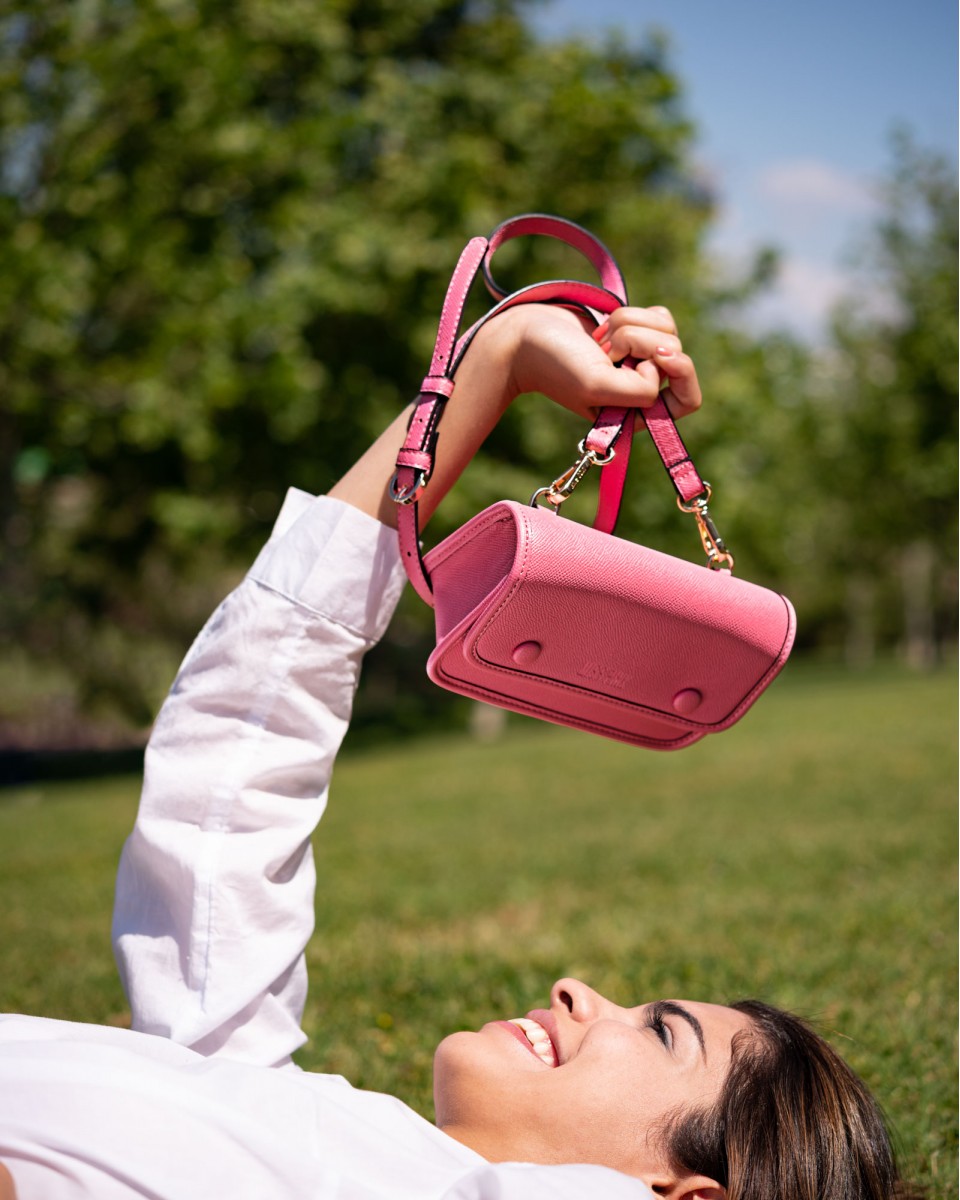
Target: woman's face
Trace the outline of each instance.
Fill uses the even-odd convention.
[[[658,1153],[658,1122],[675,1111],[709,1105],[717,1098],[730,1065],[732,1037],[751,1026],[748,1017],[730,1008],[697,1002],[661,1001],[626,1009],[618,1006],[575,979],[560,979],[552,988],[549,1010],[536,1010],[520,1020],[490,1022],[478,1032],[459,1032],[444,1039],[436,1051],[434,1086],[437,1126],[491,1160],[545,1163],[600,1163],[666,1189],[665,1166]]]

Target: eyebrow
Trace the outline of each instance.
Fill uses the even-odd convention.
[[[685,1021],[691,1028],[699,1044],[702,1058],[706,1062],[707,1056],[702,1026],[693,1013],[679,1003],[664,1000],[656,1003],[653,1009],[653,1015],[658,1019],[668,1015],[673,1015]]]

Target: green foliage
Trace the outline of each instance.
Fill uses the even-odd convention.
[[[843,577],[865,592],[873,638],[896,636],[918,662],[930,661],[936,640],[955,637],[957,513],[956,461],[958,365],[957,308],[958,291],[957,190],[955,171],[945,160],[921,150],[903,134],[893,140],[893,162],[884,189],[885,210],[874,231],[869,257],[872,291],[838,308],[834,327],[836,351],[811,436],[812,461],[827,486],[830,522],[820,545],[828,574]]]
[[[921,676],[887,668],[858,676],[790,668],[740,726],[677,755],[659,755],[514,718],[503,740],[488,746],[459,737],[344,755],[316,847],[320,880],[317,936],[309,949],[311,983],[303,1066],[342,1073],[360,1086],[394,1092],[429,1116],[431,1052],[442,1035],[541,1005],[554,978],[573,973],[622,1003],[672,996],[721,1000],[756,994],[812,1018],[877,1092],[903,1145],[904,1168],[940,1200],[956,1200],[956,1063],[955,688],[951,672]],[[0,794],[0,1011],[14,1009],[64,1018],[124,1023],[124,1006],[108,945],[112,871],[135,810],[136,780],[36,787]],[[396,779],[414,780],[398,803]]]
[[[25,598],[7,605],[5,624],[36,651],[69,660],[92,694],[107,692],[143,720],[157,698],[131,655],[107,646],[110,625],[124,632],[119,644],[183,643],[236,561],[251,554],[289,483],[323,491],[415,390],[429,356],[444,280],[464,240],[517,211],[546,209],[584,221],[618,245],[651,295],[671,291],[680,306],[695,304],[699,236],[709,207],[685,168],[690,132],[677,107],[678,86],[659,47],[591,49],[570,41],[538,47],[522,21],[522,4],[426,0],[401,6],[362,0],[316,5],[277,0],[91,0],[77,4],[27,0],[0,22],[0,235],[10,251],[0,284],[0,380],[6,399],[0,445],[7,594]],[[496,460],[530,453],[514,421],[490,452]],[[555,270],[558,264],[527,253],[515,270]]]
[[[862,553],[871,554],[884,545],[901,545],[917,531],[940,530],[945,546],[956,541],[956,462],[958,366],[957,305],[957,187],[955,173],[944,160],[925,153],[901,136],[894,143],[894,162],[886,187],[886,210],[875,231],[872,258],[877,289],[890,311],[875,313],[867,305],[838,311],[835,329],[841,360],[835,410],[848,442],[859,448],[855,467],[842,473],[851,496],[867,500],[878,519],[872,536],[861,539]]]
[[[946,169],[904,142],[896,154],[876,257],[884,289],[897,299],[892,315],[849,305],[830,356],[818,358],[786,336],[757,336],[739,319],[742,303],[775,269],[766,252],[742,281],[717,280],[701,248],[712,208],[691,164],[691,131],[663,44],[537,44],[524,22],[525,0],[421,0],[402,6],[369,0],[308,4],[291,0],[24,0],[0,19],[0,236],[7,251],[0,291],[0,630],[26,660],[69,672],[77,710],[122,712],[141,726],[149,720],[187,642],[260,545],[288,484],[322,492],[414,392],[428,360],[444,286],[464,240],[518,211],[549,210],[585,223],[617,251],[638,302],[669,303],[698,364],[708,403],[684,433],[704,474],[717,485],[713,512],[747,577],[786,590],[800,610],[800,647],[839,647],[860,626],[865,649],[910,639],[931,644],[948,636],[955,558],[940,542],[955,527],[956,303],[955,185]],[[513,406],[433,524],[433,540],[497,497],[524,498],[567,465],[583,427],[534,397]],[[691,558],[700,552],[691,520],[679,516],[652,449],[639,438],[621,526],[624,535]],[[430,614],[410,600],[375,666],[383,680],[371,719],[397,721],[396,693],[420,678]],[[507,284],[590,270],[566,247],[507,245],[497,266]],[[428,689],[410,698],[416,718],[447,701]],[[590,520],[589,488],[569,509]]]

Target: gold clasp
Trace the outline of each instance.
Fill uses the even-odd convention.
[[[539,499],[543,496],[559,513],[559,507],[573,492],[592,466],[602,467],[610,463],[616,455],[612,448],[604,457],[599,456],[596,451],[585,449],[584,440],[578,444],[579,460],[570,467],[549,485],[536,490],[530,500],[531,506],[536,506]]]
[[[681,511],[693,514],[696,521],[702,545],[707,557],[707,567],[713,570],[726,569],[732,571],[734,566],[734,558],[728,550],[719,532],[708,511],[708,504],[712,494],[711,485],[704,480],[705,494],[694,499],[690,504],[686,504],[678,496],[677,503]]]

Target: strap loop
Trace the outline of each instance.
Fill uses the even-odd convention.
[[[626,285],[615,259],[604,244],[586,229],[569,220],[547,214],[534,213],[521,215],[507,220],[497,227],[490,236],[488,249],[484,257],[482,268],[485,283],[489,292],[498,300],[506,297],[507,293],[494,279],[491,272],[492,259],[499,247],[518,236],[538,235],[551,237],[573,247],[586,257],[597,270],[603,287],[617,296],[622,304],[626,303]]]
[[[455,268],[444,300],[432,361],[413,412],[388,493],[398,505],[398,530],[402,558],[413,586],[424,601],[432,606],[432,590],[420,549],[417,501],[432,474],[439,422],[447,401],[454,391],[454,375],[475,335],[488,321],[510,308],[523,303],[553,303],[578,308],[597,320],[627,303],[626,286],[617,264],[603,243],[583,227],[562,218],[537,213],[518,216],[500,224],[488,240],[479,236],[468,242]],[[575,280],[555,280],[527,286],[507,296],[489,271],[493,256],[503,243],[523,235],[546,235],[574,247],[590,261],[600,276],[601,286]],[[582,461],[568,474],[575,475],[583,465],[611,463],[602,473],[595,528],[612,534],[619,513],[637,410],[609,407],[603,409],[581,444]],[[690,503],[707,491],[661,398],[641,415],[681,502]],[[468,292],[481,269],[487,287],[498,303],[457,339]],[[575,485],[561,475],[557,492],[563,499]],[[627,358],[620,367],[632,370],[637,360]],[[616,444],[616,457],[608,458]]]

